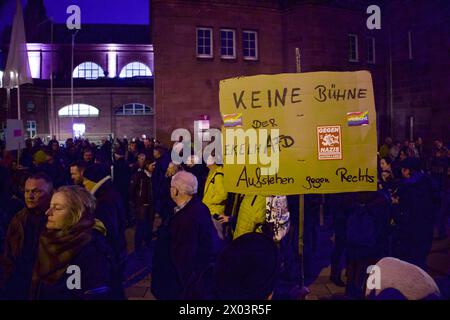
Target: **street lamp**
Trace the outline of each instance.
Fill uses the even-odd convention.
[[[80,29],[76,29],[76,31],[72,34],[72,38],[71,57],[71,108],[71,128],[73,128],[73,121],[74,95],[73,77],[74,67],[74,52],[75,38],[79,30]]]

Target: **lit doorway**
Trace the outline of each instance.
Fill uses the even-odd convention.
[[[73,126],[73,137],[78,138],[84,136],[85,132],[85,124],[83,123],[74,123]]]

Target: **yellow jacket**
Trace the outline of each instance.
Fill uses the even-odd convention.
[[[240,236],[246,233],[253,232],[260,232],[258,226],[263,224],[266,219],[266,196],[250,195],[239,195],[243,197],[239,207],[238,212],[236,226],[233,235],[233,240]]]
[[[209,208],[211,215],[218,214],[224,214],[227,197],[227,193],[224,186],[224,175],[222,166],[216,166],[216,168],[212,169],[209,173],[206,180],[203,199],[203,203]]]

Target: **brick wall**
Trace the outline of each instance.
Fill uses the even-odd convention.
[[[327,70],[334,71],[369,70],[373,77],[379,136],[382,140],[392,132],[395,138],[406,138],[408,116],[415,116],[414,136],[420,135],[429,139],[434,136],[443,136],[449,140],[449,79],[450,71],[448,55],[450,51],[450,2],[446,1],[334,1],[315,2],[311,1],[247,1],[243,2],[205,1],[153,0],[151,4],[151,29],[155,55],[155,89],[158,130],[159,134],[166,137],[175,127],[191,127],[199,114],[210,114],[212,127],[220,125],[218,102],[218,83],[221,78],[264,73],[295,72],[295,47],[301,51],[302,72]],[[246,28],[258,30],[260,58],[258,62],[244,62],[239,57],[239,33]],[[236,28],[238,37],[238,58],[234,61],[223,61],[220,57],[219,31],[221,27]],[[195,58],[197,26],[213,27],[214,31],[214,58],[207,60]],[[377,2],[381,9],[382,30],[368,30],[366,26],[366,7]],[[348,33],[356,34],[358,38],[359,62],[348,62]],[[367,62],[367,37],[374,37],[376,61],[373,65]],[[407,32],[410,28],[413,33],[413,44],[414,58],[409,61]],[[390,67],[390,57],[392,57],[392,73]],[[392,100],[390,93],[392,75]]]
[[[112,133],[118,137],[126,136],[130,138],[143,135],[154,136],[154,121],[153,116],[115,116],[115,109],[125,104],[132,103],[141,103],[149,106],[153,106],[153,92],[151,88],[94,88],[76,88],[74,91],[74,103],[82,103],[94,106],[99,109],[99,117],[73,117],[56,117],[56,135],[62,140],[72,135],[72,127],[73,123],[84,123],[86,126],[86,134],[90,135],[95,134],[105,135]],[[50,121],[51,117],[50,108],[50,94],[49,89],[26,85],[21,88],[21,114],[25,125],[27,120],[32,120],[36,121],[37,127],[37,132],[39,136],[50,134]],[[58,110],[65,106],[70,105],[71,100],[69,88],[54,88],[54,97],[55,115],[58,115]],[[12,90],[12,118],[17,117],[17,99],[15,94],[16,90]],[[29,113],[26,109],[26,105],[28,101],[32,101],[36,107],[35,111]]]
[[[442,137],[448,141],[450,137],[450,109],[448,105],[450,98],[450,61],[449,57],[450,49],[450,1],[420,1],[392,1],[389,6],[389,17],[391,24],[391,35],[393,68],[392,72],[393,82],[394,135],[401,139],[409,139],[409,117],[414,117],[414,124],[413,137],[422,136],[429,142],[436,137]],[[408,34],[409,30],[411,32],[412,58],[409,57],[409,45]]]
[[[155,55],[155,98],[157,130],[158,138],[167,141],[173,129],[178,128],[184,128],[193,129],[193,121],[198,120],[200,115],[205,114],[209,115],[211,120],[211,127],[219,127],[221,123],[218,97],[219,81],[231,77],[260,74],[260,73],[273,74],[282,72],[282,43],[281,14],[279,10],[273,8],[257,7],[248,7],[241,5],[229,5],[221,3],[203,2],[152,1],[152,26]],[[213,27],[213,58],[203,59],[196,57],[196,26]],[[242,57],[242,30],[258,30],[259,52],[259,61],[244,61]],[[236,29],[236,48],[237,58],[232,60],[225,60],[220,58],[220,28]]]

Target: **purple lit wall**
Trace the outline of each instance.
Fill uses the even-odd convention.
[[[139,62],[148,67],[152,76],[154,72],[154,57],[152,45],[98,44],[80,44],[76,46],[74,62],[75,67],[84,62],[90,61],[99,65],[104,71],[108,71],[108,77],[112,78],[117,77],[126,65],[133,62]],[[52,52],[52,48],[51,44],[34,43],[28,43],[27,45],[30,67],[33,78],[50,79]],[[71,72],[70,54],[71,49],[69,44],[53,44],[53,71],[56,77],[61,77],[70,78]]]

